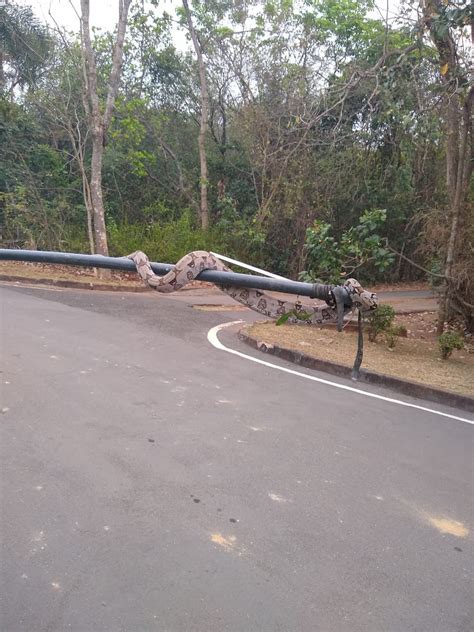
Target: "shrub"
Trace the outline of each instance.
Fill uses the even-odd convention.
[[[391,351],[395,347],[398,340],[398,337],[403,335],[406,333],[406,329],[404,325],[390,325],[384,332],[387,345]]]
[[[82,223],[82,207],[70,205],[65,195],[58,194],[55,199],[50,200],[37,197],[25,186],[21,185],[6,193],[0,191],[0,212],[3,216],[3,226],[2,237],[5,242],[20,245],[25,248],[47,250],[64,250],[68,248],[70,232],[77,231]]]
[[[137,250],[143,250],[152,261],[175,263],[184,255],[194,250],[210,250],[259,265],[264,263],[260,259],[264,237],[253,224],[244,220],[237,220],[233,226],[222,219],[205,231],[197,227],[194,215],[191,211],[185,210],[179,218],[163,221],[152,221],[147,224],[117,223],[110,217],[107,223],[110,253],[113,256],[123,256]]]
[[[368,318],[368,334],[370,342],[374,342],[380,333],[385,332],[391,328],[395,315],[394,308],[386,304],[380,304],[376,310],[372,312]]]
[[[452,331],[448,331],[439,336],[438,341],[442,359],[446,359],[450,357],[454,349],[462,350],[464,345],[462,337],[456,332]]]
[[[386,210],[367,210],[359,217],[359,223],[342,233],[338,242],[333,235],[331,224],[317,220],[306,230],[306,240],[304,245],[306,269],[299,274],[301,280],[308,282],[320,281],[334,283],[341,283],[341,277],[349,277],[354,270],[368,264],[372,265],[380,272],[386,271],[393,262],[394,256],[386,247],[385,240],[377,233],[384,228],[386,220]]]
[[[124,223],[119,225],[109,218],[107,225],[108,243],[111,256],[124,256],[137,250],[144,250],[144,242],[146,238],[146,226],[142,225]]]

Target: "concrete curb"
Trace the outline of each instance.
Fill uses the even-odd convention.
[[[137,292],[150,292],[152,288],[117,284],[109,284],[90,282],[73,281],[57,279],[43,278],[34,278],[11,275],[6,275],[0,274],[0,281],[4,281],[18,283],[25,283],[37,285],[52,285],[57,287],[61,287],[75,289],[81,289],[107,291],[118,292],[116,291]]]
[[[396,315],[402,315],[430,313],[434,313],[437,311],[436,308],[432,309],[426,309],[416,308],[412,309],[408,308],[398,308],[389,302],[385,304],[388,304],[395,308],[394,309]]]
[[[142,286],[133,286],[119,283],[115,284],[106,284],[98,282],[86,282],[66,280],[46,278],[34,278],[12,275],[0,274],[0,281],[22,284],[23,283],[35,285],[49,285],[59,287],[74,289],[79,289],[116,292],[149,293],[153,292],[153,289],[144,285]],[[204,289],[200,286],[198,287],[192,286],[179,289],[179,292],[190,292]]]
[[[474,398],[424,385],[379,373],[365,370],[361,370],[359,382],[387,387],[406,395],[461,409],[465,411],[474,412]],[[303,367],[321,371],[344,378],[351,378],[351,368],[343,365],[325,360],[317,359],[300,352],[260,341],[248,334],[243,328],[238,332],[239,339],[256,349],[294,363]]]

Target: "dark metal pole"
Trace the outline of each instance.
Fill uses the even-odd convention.
[[[306,283],[289,280],[283,280],[237,273],[206,270],[200,273],[196,278],[202,281],[206,281],[222,285],[231,285],[300,295],[325,300],[329,295],[329,290],[332,286]],[[88,255],[84,254],[14,249],[0,249],[0,260],[10,260],[78,266],[107,268],[132,272],[136,271],[135,264],[129,258],[107,257],[100,255]],[[161,275],[166,274],[173,266],[169,264],[151,262],[151,265],[155,273]]]

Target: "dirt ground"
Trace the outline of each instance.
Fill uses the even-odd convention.
[[[93,268],[59,265],[33,263],[12,261],[0,261],[0,274],[21,277],[26,277],[34,279],[38,278],[87,282],[97,282],[98,278],[95,274]],[[136,274],[118,271],[112,271],[112,275],[111,279],[100,280],[100,283],[108,283],[115,284],[120,283],[140,285],[141,281]]]
[[[364,359],[362,368],[435,387],[441,389],[474,396],[474,354],[469,347],[461,351],[455,351],[449,360],[441,360],[435,334],[435,314],[430,313],[397,316],[396,320],[407,327],[407,338],[399,338],[394,351],[388,348],[382,336],[374,343],[369,342],[367,334],[364,339]],[[249,334],[260,341],[299,351],[316,358],[331,361],[351,367],[355,358],[357,343],[357,333],[353,331],[346,331],[339,333],[335,330],[288,324],[277,326],[273,321],[255,324],[245,329]]]
[[[20,277],[41,278],[92,282],[97,279],[93,269],[85,267],[50,264],[44,264],[14,261],[0,261],[0,274]],[[379,284],[371,288],[374,292],[389,291],[424,290],[428,289],[427,283],[413,282],[405,283]],[[112,271],[112,278],[106,282],[117,284],[117,282],[128,284],[140,285],[141,283],[136,274],[132,273],[117,271]]]
[[[16,278],[23,280],[29,279],[37,281],[41,279],[48,281],[61,281],[78,282],[104,285],[132,287],[144,287],[144,283],[139,277],[137,273],[131,272],[125,272],[112,270],[111,278],[107,279],[99,279],[95,273],[93,268],[75,266],[31,263],[27,262],[7,261],[0,261],[0,276]],[[212,287],[211,284],[198,281],[194,281],[192,284],[193,289],[198,289],[202,287]]]

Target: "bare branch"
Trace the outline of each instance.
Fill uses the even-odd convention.
[[[125,35],[128,17],[128,11],[132,0],[119,0],[119,17],[117,29],[117,34],[112,57],[112,65],[108,85],[108,91],[103,120],[103,124],[104,132],[106,133],[110,124],[113,109],[118,90],[123,58],[123,52]]]

